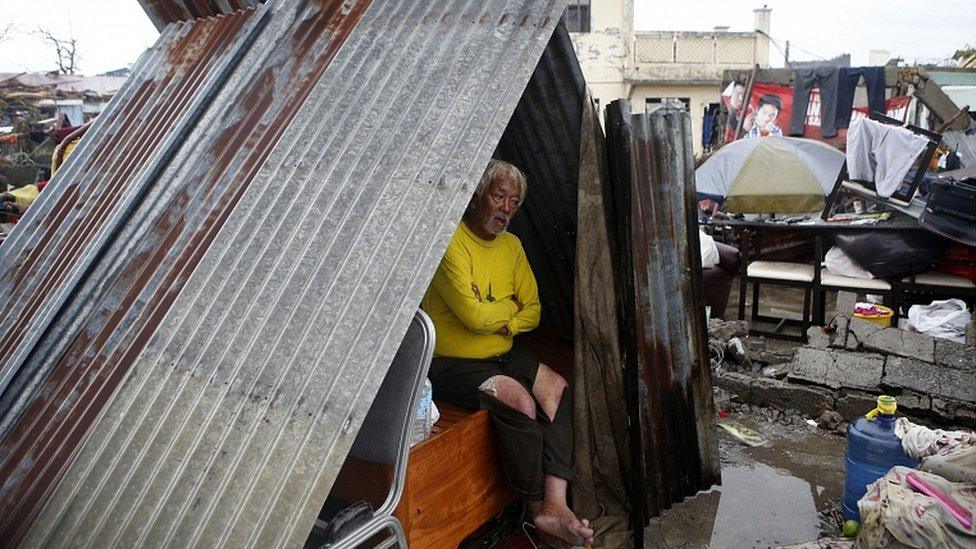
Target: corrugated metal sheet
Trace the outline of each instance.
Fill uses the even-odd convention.
[[[122,133],[90,140],[52,184],[57,190],[36,212],[37,231],[24,230],[26,253],[15,255],[20,248],[12,247],[7,255],[16,257],[17,268],[10,270],[15,290],[26,280],[53,290],[47,293],[25,290],[27,306],[11,309],[28,322],[38,343],[24,337],[13,356],[30,358],[13,389],[21,389],[5,417],[2,469],[3,532],[19,535],[77,450],[78,445],[158,325],[181,288],[276,142],[367,5],[364,1],[355,9],[298,5],[277,11],[271,26],[258,25],[265,16],[251,17],[252,10],[188,24],[174,30],[172,47],[162,38],[159,50],[168,53],[151,61],[163,77],[133,83],[139,93],[131,100],[120,103]],[[166,74],[206,75],[212,88],[197,90],[181,82],[170,86]],[[237,66],[236,60],[254,38],[254,31],[262,34],[252,59]],[[47,259],[30,279],[24,268],[37,254]],[[73,213],[74,226],[66,226],[58,214],[45,214],[45,209]],[[222,48],[200,28],[215,27],[217,36],[227,35]],[[92,211],[79,211],[76,196],[82,196]],[[34,313],[30,307],[41,299],[46,308]],[[121,193],[128,202],[109,209]],[[67,269],[75,278],[53,278]],[[233,72],[208,70],[228,66]],[[17,364],[8,359],[3,368]]]
[[[531,79],[496,152],[496,156],[520,167],[527,175],[530,190],[524,206],[512,222],[512,232],[520,237],[539,285],[542,305],[542,323],[556,328],[568,336],[573,333],[573,276],[575,265],[577,214],[577,188],[579,177],[580,127],[585,84],[571,40],[565,26],[560,23],[547,47],[546,52]]]
[[[162,31],[168,24],[188,21],[195,19],[227,14],[238,10],[257,7],[264,0],[137,0],[158,30]]]
[[[635,338],[623,338],[620,323],[624,301],[619,293],[621,270],[615,268],[621,257],[617,252],[612,196],[609,192],[608,156],[597,106],[588,98],[584,104],[581,133],[580,176],[578,193],[580,231],[577,239],[576,300],[576,325],[574,337],[573,401],[574,409],[574,469],[585,490],[573,489],[573,509],[580,515],[590,519],[592,527],[600,533],[600,542],[607,547],[640,547],[630,526],[643,524],[645,520],[643,486],[643,469],[632,466],[632,436],[629,410],[636,401],[625,399],[624,345]],[[610,132],[606,145],[613,145]]]
[[[303,541],[476,183],[556,25],[564,3],[519,1],[447,2],[307,2],[292,0],[270,4],[270,20],[115,238],[102,249],[50,330],[29,350],[30,358],[64,365],[62,380],[53,372],[23,387],[43,409],[76,408],[64,425],[34,409],[17,415],[35,428],[53,432],[38,460],[21,460],[4,482],[24,482],[19,510],[29,545],[296,545]],[[33,526],[28,519],[54,489]],[[24,430],[10,429],[20,444],[29,444]],[[57,473],[70,463],[60,483]]]
[[[45,330],[68,296],[53,290],[73,287],[95,260],[96,252],[124,223],[152,180],[152,174],[165,164],[176,140],[200,117],[200,109],[231,65],[224,55],[241,40],[241,31],[254,12],[250,11],[168,29],[95,125],[71,161],[58,172],[51,186],[0,249],[0,287],[3,297],[0,325],[0,391],[4,391],[21,366],[27,352]]]
[[[690,119],[687,112],[664,108],[649,114],[629,115],[626,101],[612,102],[607,115],[608,142],[612,148],[627,145],[610,164],[619,262],[616,279],[621,282],[621,324],[626,390],[631,413],[633,461],[643,471],[637,475],[638,491],[644,493],[644,502],[639,502],[648,516],[656,515],[673,504],[719,481],[720,471],[712,411],[710,369],[700,282],[700,255],[697,232]]]

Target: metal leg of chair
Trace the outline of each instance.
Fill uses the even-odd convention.
[[[747,280],[744,275],[740,275],[740,287],[738,305],[738,320],[745,320],[745,308],[747,288]]]
[[[897,327],[897,325],[900,314],[901,286],[897,281],[892,283],[891,298],[891,303],[889,306],[893,311],[893,321]]]
[[[739,278],[740,277],[738,320],[742,321],[745,320],[745,307],[748,277],[747,275],[750,258],[750,232],[747,228],[742,234],[742,243]]]
[[[753,283],[752,299],[751,310],[751,315],[753,322],[759,315],[759,306],[760,284],[758,281],[754,280]]]
[[[818,324],[822,326],[826,324],[826,300],[827,290],[818,290],[814,307],[814,313]]]
[[[801,335],[804,342],[807,342],[807,332],[811,323],[811,296],[814,290],[810,287],[804,288],[804,300],[801,325],[802,329],[802,333]]]

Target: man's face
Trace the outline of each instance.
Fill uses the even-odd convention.
[[[743,98],[745,90],[744,86],[737,84],[733,88],[732,94],[730,98],[730,106],[732,110],[738,110],[742,106],[743,102]]]
[[[774,125],[775,119],[777,118],[779,111],[774,105],[768,104],[763,104],[760,108],[756,116],[756,125],[764,129],[771,125]]]
[[[519,184],[503,177],[496,177],[489,185],[483,196],[475,202],[475,215],[474,222],[488,234],[496,236],[504,232],[520,205],[521,190]]]

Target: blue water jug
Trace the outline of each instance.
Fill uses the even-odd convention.
[[[902,449],[901,440],[894,434],[896,403],[894,397],[882,395],[878,399],[878,407],[864,416],[849,424],[847,431],[845,459],[845,486],[843,500],[843,516],[845,520],[860,520],[857,502],[867,492],[867,486],[883,476],[894,466],[899,465],[915,468],[919,462],[907,456]]]

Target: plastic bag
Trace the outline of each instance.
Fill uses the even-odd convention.
[[[932,262],[943,255],[947,245],[944,239],[923,231],[858,231],[839,233],[834,238],[836,246],[840,248],[855,262],[875,277],[887,279],[900,279],[913,274],[919,274],[928,271]]]
[[[834,275],[866,279],[875,278],[872,274],[864,269],[859,265],[839,247],[834,246],[829,249],[825,256],[825,264],[828,271]]]
[[[912,305],[907,313],[911,326],[918,332],[935,337],[945,338],[960,343],[965,343],[965,329],[971,318],[970,312],[967,310],[965,302],[959,299],[951,299],[947,300],[937,300],[928,305]]]

